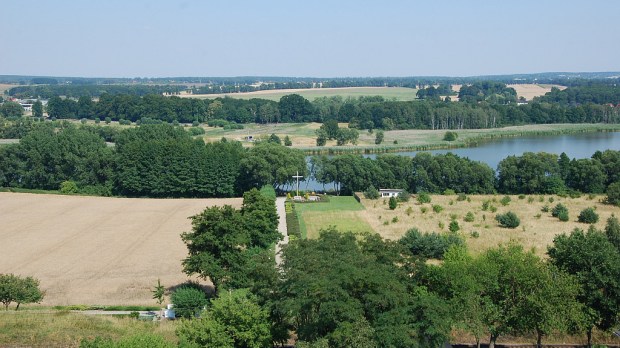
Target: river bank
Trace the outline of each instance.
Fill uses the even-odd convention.
[[[459,135],[456,141],[446,141],[442,139],[447,130],[408,130],[386,131],[384,145],[369,145],[365,138],[375,136],[371,134],[360,135],[361,145],[346,146],[296,147],[308,155],[368,154],[417,151],[425,151],[474,147],[486,142],[499,139],[538,136],[553,136],[583,133],[606,132],[615,132],[620,131],[620,124],[545,124],[538,125],[515,126],[491,129],[473,129],[451,130]]]

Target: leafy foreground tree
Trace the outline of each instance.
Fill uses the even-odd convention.
[[[619,324],[618,312],[620,312],[620,254],[614,245],[609,241],[604,233],[592,227],[586,232],[577,228],[568,235],[564,234],[557,236],[554,240],[553,246],[549,248],[548,252],[551,262],[560,269],[575,276],[580,287],[580,292],[577,298],[585,306],[585,330],[587,334],[588,346],[592,345],[592,332],[594,327],[603,330],[609,330]]]
[[[171,301],[174,305],[176,314],[180,317],[185,318],[192,318],[199,314],[207,303],[208,302],[204,291],[198,286],[186,285],[180,287],[173,292],[171,296]]]
[[[429,275],[431,288],[448,301],[457,326],[473,334],[479,347],[481,338],[485,333],[490,335],[490,347],[494,346],[496,341],[500,336],[510,333],[522,334],[533,331],[537,333],[537,345],[541,346],[543,337],[555,330],[566,332],[573,323],[572,319],[579,318],[582,309],[576,299],[578,288],[573,278],[548,265],[531,252],[524,252],[520,245],[510,245],[489,250],[477,258],[470,256],[463,247],[453,247],[446,253],[444,264],[440,267],[431,268]]]
[[[287,315],[291,330],[296,332],[303,346],[324,346],[326,340],[330,347],[348,347],[352,346],[367,347],[406,347],[417,346],[419,342],[425,342],[424,346],[437,346],[445,342],[449,333],[449,315],[435,295],[416,286],[410,277],[416,267],[412,259],[406,258],[399,243],[384,241],[377,235],[356,235],[352,233],[341,233],[333,229],[321,231],[320,237],[315,240],[295,240],[284,249],[284,262],[282,266],[282,279],[277,291],[279,309]]]
[[[189,254],[183,261],[184,270],[188,275],[196,274],[205,279],[209,277],[218,291],[222,288],[235,288],[250,287],[254,278],[248,266],[254,259],[264,253],[270,253],[268,249],[282,237],[277,230],[278,217],[275,208],[274,200],[262,195],[256,188],[244,193],[244,201],[242,209],[238,210],[228,205],[221,207],[214,206],[206,209],[201,213],[192,217],[192,231],[183,233],[181,237],[187,246]]]
[[[39,280],[29,276],[25,278],[11,274],[0,274],[0,302],[4,304],[6,310],[8,310],[9,305],[13,302],[17,304],[15,310],[19,309],[20,304],[37,303],[41,301],[44,296],[44,292],[39,289]]]
[[[272,346],[268,312],[257,304],[257,299],[246,290],[236,290],[222,293],[219,298],[212,300],[211,305],[202,313],[201,318],[182,322],[176,330],[182,347],[207,347],[256,348]]]

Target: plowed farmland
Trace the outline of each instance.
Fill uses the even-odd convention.
[[[229,204],[239,208],[242,202],[241,198],[221,199],[134,199],[31,194],[1,192],[0,200],[0,273],[12,273],[39,278],[46,295],[43,304],[50,305],[84,304],[99,305],[155,305],[150,292],[159,277],[163,285],[170,287],[180,284],[190,279],[182,272],[181,260],[187,255],[187,250],[179,235],[191,229],[191,221],[187,218],[198,213],[208,206]]]

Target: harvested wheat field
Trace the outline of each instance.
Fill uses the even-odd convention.
[[[0,256],[0,272],[37,277],[46,293],[43,305],[85,304],[100,305],[155,305],[150,292],[159,277],[166,288],[178,285],[190,279],[182,271],[181,260],[187,255],[187,250],[179,235],[191,229],[191,221],[187,218],[198,213],[208,206],[229,204],[239,208],[242,202],[241,198],[221,199],[140,199],[93,197],[14,193],[4,193],[0,194],[0,215],[2,219],[0,238],[2,245]]]
[[[501,202],[503,195],[468,195],[468,200],[458,201],[456,195],[431,195],[433,202],[425,204],[418,203],[413,196],[409,202],[399,204],[398,209],[390,210],[387,203],[383,204],[383,199],[373,200],[361,198],[361,202],[366,208],[360,216],[378,233],[388,239],[399,239],[408,229],[417,228],[422,232],[430,232],[447,233],[450,222],[454,218],[458,223],[460,228],[459,232],[472,252],[479,253],[491,247],[507,243],[513,240],[521,244],[528,250],[533,248],[538,255],[543,256],[556,235],[569,232],[576,228],[587,230],[590,225],[577,222],[578,215],[585,208],[594,207],[600,218],[595,228],[604,229],[607,219],[613,214],[620,217],[620,207],[600,203],[604,196],[600,195],[592,197],[585,195],[579,198],[561,197],[553,195],[540,195],[526,196],[521,199],[517,196],[510,196],[510,202],[504,207]],[[495,220],[495,215],[513,211],[522,221],[516,229],[501,228]],[[563,223],[557,218],[551,216],[551,210],[558,203],[565,205],[569,212],[569,221]],[[472,222],[463,221],[468,211],[475,215]],[[482,209],[484,201],[489,201],[489,206],[486,211]],[[433,205],[439,206],[443,209],[439,212],[433,211]],[[542,212],[544,206],[549,207],[549,212]]]
[[[551,85],[529,84],[512,84],[506,86],[509,87],[514,88],[517,93],[517,97],[524,97],[527,101],[531,100],[535,97],[542,96],[551,91],[552,86],[562,90],[566,89],[567,87],[559,85]]]

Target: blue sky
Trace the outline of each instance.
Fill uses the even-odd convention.
[[[6,1],[0,5],[0,74],[25,75],[105,77],[238,76],[310,76],[314,77],[381,76],[462,76],[560,71],[620,71],[620,0],[574,1],[570,0],[504,1],[461,0],[419,1],[316,0],[312,1],[278,0],[201,1],[197,0],[49,0]]]

